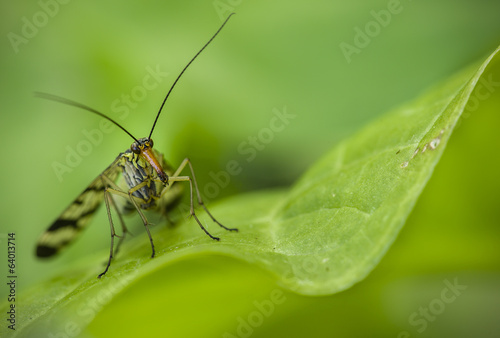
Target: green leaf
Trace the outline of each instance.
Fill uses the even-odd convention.
[[[455,76],[446,83],[431,90],[420,98],[388,114],[336,147],[308,171],[289,191],[267,191],[239,196],[209,206],[213,214],[225,224],[241,229],[239,233],[230,233],[218,228],[200,211],[201,220],[213,234],[222,237],[220,242],[211,241],[191,219],[173,228],[156,226],[153,232],[157,254],[156,259],[150,259],[150,245],[143,233],[125,243],[107,275],[101,279],[96,279],[107,252],[99,252],[65,271],[44,284],[37,285],[23,294],[24,310],[18,314],[19,326],[15,333],[25,336],[64,332],[77,334],[92,321],[105,305],[125,288],[146,278],[153,272],[161,271],[168,265],[194,255],[221,254],[238,258],[271,272],[282,286],[297,293],[311,295],[328,295],[344,290],[363,279],[377,265],[396,237],[420,195],[446,147],[447,143],[479,80],[487,75],[485,69],[498,60],[498,48],[482,65],[471,68]]]

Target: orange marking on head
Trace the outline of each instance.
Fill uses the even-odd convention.
[[[155,170],[162,181],[162,182],[167,183],[168,181],[168,177],[165,173],[162,167],[158,161],[151,148],[149,147],[144,147],[141,151],[140,156],[142,156],[154,169]]]

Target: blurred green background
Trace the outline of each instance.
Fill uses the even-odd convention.
[[[42,91],[74,99],[109,114],[139,138],[147,135],[162,98],[181,69],[217,29],[229,12],[220,12],[225,5],[237,12],[222,33],[185,74],[169,100],[153,136],[156,148],[163,152],[175,167],[188,155],[193,161],[199,183],[207,182],[232,159],[244,163],[243,170],[217,195],[217,199],[256,189],[288,186],[336,143],[391,108],[417,96],[421,91],[491,53],[500,43],[500,1],[400,1],[397,11],[348,59],[340,48],[341,43],[355,44],[356,35],[397,1],[158,1],[126,2],[72,1],[47,9],[51,1],[13,3],[2,0],[0,9],[2,38],[0,61],[2,109],[0,126],[4,142],[0,178],[2,193],[0,233],[17,232],[19,287],[21,291],[95,250],[105,250],[109,244],[108,229],[92,226],[74,246],[53,262],[38,262],[33,255],[36,238],[86,185],[132,142],[121,130],[104,134],[73,169],[59,179],[53,169],[54,163],[66,164],[69,149],[76,149],[89,132],[100,128],[100,118],[67,106],[34,98],[33,91]],[[500,305],[498,187],[498,142],[493,127],[498,124],[498,93],[464,119],[404,230],[381,264],[365,281],[335,296],[312,298],[284,292],[286,300],[245,333],[254,337],[299,336],[330,337],[437,337],[498,336]],[[257,311],[255,303],[270,299],[271,291],[279,289],[270,275],[231,258],[204,256],[182,261],[130,287],[94,320],[86,335],[103,336],[119,327],[126,333],[150,332],[170,336],[229,337],[246,335],[238,328]],[[408,317],[440,297],[446,281],[456,280],[469,287],[419,332],[420,325],[412,325]],[[274,109],[284,109],[297,116],[248,162],[244,143],[270,125]],[[156,88],[145,92],[126,116],[115,108],[117,100],[137,92],[150,67],[169,73]],[[11,33],[22,36],[23,30],[31,36],[13,49]],[[148,279],[165,281],[163,288],[149,287]],[[142,310],[126,308],[130,299],[140,303]],[[25,22],[39,23],[39,27],[30,31]],[[96,217],[106,217],[102,209]],[[40,14],[51,10],[53,16]]]

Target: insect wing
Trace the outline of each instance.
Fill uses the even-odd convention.
[[[36,255],[39,257],[49,257],[54,255],[73,241],[87,224],[91,219],[102,202],[104,197],[104,191],[107,185],[104,176],[114,182],[120,173],[120,168],[117,164],[120,158],[120,156],[102,173],[77,197],[39,238],[36,249]]]

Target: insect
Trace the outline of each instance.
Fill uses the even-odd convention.
[[[153,141],[151,137],[161,112],[170,94],[180,78],[189,66],[219,33],[233,14],[232,12],[212,37],[196,54],[182,70],[172,85],[163,101],[157,114],[148,137],[137,139],[116,121],[96,110],[80,103],[54,95],[36,92],[36,96],[74,106],[96,114],[112,122],[130,136],[134,141],[130,148],[119,154],[117,158],[75,199],[40,237],[37,244],[36,253],[37,257],[51,257],[70,244],[87,225],[104,199],[110,227],[111,237],[109,258],[105,269],[98,277],[105,275],[125,236],[128,231],[123,220],[122,215],[136,210],[141,218],[150,241],[152,252],[151,258],[155,257],[155,248],[149,228],[150,224],[142,210],[153,210],[166,215],[170,208],[180,199],[183,187],[176,182],[188,182],[190,190],[190,214],[196,221],[202,230],[211,238],[218,241],[220,239],[210,234],[197,217],[194,207],[194,192],[199,204],[216,224],[228,231],[238,231],[238,229],[226,227],[215,219],[204,204],[198,188],[192,164],[188,158],[184,159],[178,169],[174,171],[170,165],[166,162],[162,154],[153,148]],[[111,211],[112,206],[116,210],[122,229],[122,235],[116,234]],[[179,176],[187,166],[191,176]],[[115,236],[120,238],[115,251],[114,246]]]

